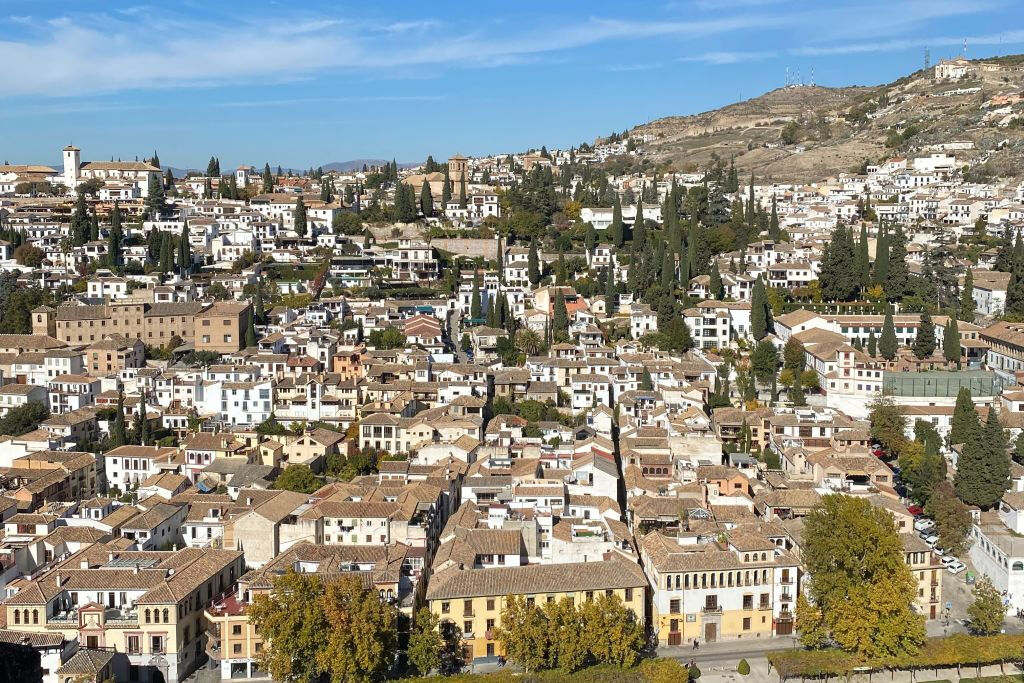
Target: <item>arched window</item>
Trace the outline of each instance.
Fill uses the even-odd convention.
[[[14,623],[19,625],[21,621],[20,617],[20,613],[16,608],[14,611]]]
[[[160,612],[157,608],[155,611],[154,609],[154,623],[160,623]]]
[[[34,624],[38,624],[39,614],[38,610],[34,609],[32,612],[32,623]]]
[[[26,608],[23,611],[23,623],[27,625],[29,622],[29,612]]]
[[[145,623],[151,623],[151,612],[148,608],[145,611]]]
[[[165,608],[163,611],[163,619],[164,623],[169,623],[169,614],[168,609]]]
[[[1016,571],[1024,570],[1024,562],[1016,561],[1013,565],[1012,569]]]

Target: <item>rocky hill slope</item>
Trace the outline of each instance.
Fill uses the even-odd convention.
[[[727,161],[732,157],[742,173],[755,173],[758,177],[783,182],[807,182],[858,169],[866,161],[873,163],[894,155],[928,153],[949,142],[971,142],[973,148],[956,152],[979,180],[997,176],[1024,175],[1024,102],[1016,101],[1024,90],[1024,55],[962,63],[963,73],[954,68],[952,78],[946,70],[919,71],[889,84],[867,87],[832,88],[817,86],[795,86],[781,88],[752,99],[696,115],[666,117],[634,128],[631,133],[648,137],[642,148],[648,157],[681,170],[708,164],[714,153]]]

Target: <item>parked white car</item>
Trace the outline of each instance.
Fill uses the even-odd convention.
[[[951,555],[947,555],[942,557],[940,561],[946,568],[953,564],[959,563],[959,560]]]
[[[966,569],[966,565],[960,561],[956,561],[947,566],[947,570],[952,574],[955,575],[965,570]]]
[[[938,556],[941,557],[945,555],[946,551],[942,548],[937,545],[936,546],[932,548],[933,553]]]
[[[931,548],[934,549],[940,538],[936,535],[931,535],[923,538],[924,542]]]
[[[926,518],[920,518],[914,522],[914,529],[920,532],[929,530],[935,528],[935,523],[933,520]]]

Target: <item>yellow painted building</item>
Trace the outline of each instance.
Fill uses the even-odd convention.
[[[77,639],[81,646],[88,648],[113,649],[126,655],[132,668],[131,680],[143,683],[162,680],[170,683],[182,680],[194,670],[201,654],[205,623],[202,610],[210,601],[233,589],[244,568],[242,553],[235,551],[187,549],[172,552],[119,550],[112,545],[94,544],[74,554],[22,588],[0,606],[5,611],[7,629],[35,633],[61,632],[69,640]]]
[[[466,661],[494,659],[504,654],[501,644],[495,639],[495,630],[501,626],[501,615],[507,596],[525,596],[528,602],[542,604],[568,597],[576,601],[591,600],[603,593],[617,595],[636,615],[641,624],[645,623],[645,608],[647,579],[639,565],[630,561],[614,559],[600,562],[541,565],[464,570],[453,568],[436,573],[431,577],[426,594],[429,609],[442,620],[454,623],[461,634],[465,645]]]
[[[247,573],[239,582],[237,592],[214,602],[204,612],[209,626],[208,655],[219,666],[223,680],[241,677],[260,677],[266,675],[258,669],[256,661],[265,644],[249,621],[246,609],[256,595],[272,593],[273,579],[288,570],[320,575],[327,581],[351,575],[360,578],[365,588],[377,590],[382,599],[396,605],[410,620],[419,574],[409,570],[406,560],[409,547],[402,544],[363,546],[327,546],[300,541],[261,568]]]
[[[792,634],[799,581],[799,561],[793,554],[783,549],[784,536],[780,531],[776,537],[769,525],[743,525],[707,538],[690,535],[675,537],[654,530],[640,540],[641,555],[649,575],[652,592],[652,626],[661,645],[678,646],[697,640],[701,643],[723,640],[757,639]]]

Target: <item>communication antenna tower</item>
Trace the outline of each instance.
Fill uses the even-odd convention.
[[[930,51],[928,47],[924,47],[924,70],[928,70],[930,66]]]
[[[815,84],[814,71],[814,67],[811,67],[810,81],[809,85],[813,87]]]

